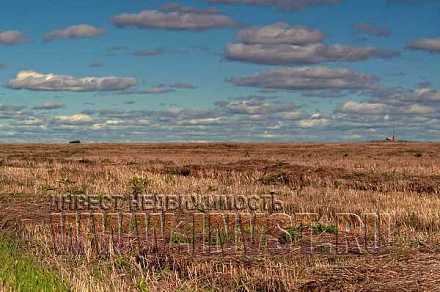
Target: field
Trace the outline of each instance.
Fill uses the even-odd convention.
[[[440,289],[440,152],[440,144],[428,143],[303,144],[192,144],[4,145],[0,147],[0,260],[4,264],[0,269],[0,290],[47,291],[195,291],[327,291],[331,290],[396,291],[434,291]],[[108,209],[54,209],[54,198],[99,198],[121,196],[129,201],[152,195],[191,196],[207,197],[274,198],[283,208],[274,210],[271,204],[265,210],[209,210],[198,206],[193,209],[153,210],[134,210],[125,204],[111,210],[123,217],[110,218]]]

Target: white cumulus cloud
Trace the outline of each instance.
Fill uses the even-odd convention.
[[[83,77],[81,78],[67,75],[47,74],[34,71],[22,71],[17,74],[15,79],[8,81],[7,85],[9,88],[16,89],[38,90],[45,91],[114,91],[127,89],[136,85],[136,79],[127,77],[117,77],[113,76],[105,77]]]
[[[342,106],[342,110],[341,111],[345,113],[366,114],[382,114],[386,112],[386,106],[385,104],[377,103],[364,102],[348,101]]]
[[[8,30],[10,31],[0,31],[0,45],[12,45],[24,42],[25,40],[24,34],[18,31],[14,31]]]
[[[377,81],[376,77],[355,72],[348,69],[333,69],[325,67],[300,67],[296,68],[284,68],[272,69],[256,75],[234,78],[229,81],[238,86],[244,86],[271,89],[302,90],[314,90],[337,89],[359,89],[372,87],[376,85]]]
[[[237,24],[230,16],[223,15],[212,9],[204,10],[199,10],[188,7],[177,6],[175,7],[167,7],[162,10],[144,10],[138,13],[126,13],[115,16],[112,19],[114,25],[118,27],[156,28],[159,29],[182,30],[204,30],[216,28],[231,27]]]
[[[51,41],[57,39],[64,39],[68,38],[70,39],[85,38],[89,38],[98,36],[104,33],[104,30],[90,25],[84,24],[78,24],[80,25],[75,25],[67,27],[66,28],[50,32],[44,35],[44,39],[47,41]]]
[[[278,22],[270,25],[259,27],[253,27],[240,30],[237,36],[238,40],[247,44],[283,44],[302,45],[322,42],[324,38],[324,34],[317,30],[302,26],[290,26],[286,23],[282,22]]]
[[[64,124],[81,124],[93,122],[94,119],[90,115],[82,113],[77,113],[79,114],[67,115],[56,116],[54,119],[54,120]]]
[[[381,58],[383,59],[396,57],[400,55],[399,51],[369,47],[354,47],[337,44],[329,45],[322,43],[324,36],[320,31],[305,27],[291,26],[285,23],[273,23],[275,24],[259,27],[249,28],[239,31],[237,37],[238,42],[228,44],[225,49],[225,55],[227,59],[244,62],[260,64],[270,64],[274,65],[285,64],[313,64],[325,62],[350,61],[349,62],[366,60],[373,58]]]
[[[427,51],[433,53],[440,53],[440,37],[436,37],[438,38],[421,38],[416,40],[412,42],[408,45],[408,48],[416,50],[420,50]]]

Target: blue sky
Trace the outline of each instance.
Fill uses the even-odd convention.
[[[358,0],[206,0],[173,2],[138,0],[74,1],[60,0],[14,1],[4,0],[0,15],[0,142],[63,142],[72,139],[94,142],[187,141],[323,141],[383,139],[395,127],[404,139],[440,140],[440,81],[437,77],[440,67],[440,5],[437,1],[387,0],[362,1]]]

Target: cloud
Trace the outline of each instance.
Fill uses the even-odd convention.
[[[318,43],[324,39],[324,34],[317,30],[316,30],[302,26],[289,26],[287,23],[279,22],[267,26],[247,28],[239,31],[237,38],[240,42],[247,44],[280,44],[303,45]]]
[[[368,35],[380,37],[387,37],[391,36],[391,32],[389,28],[387,27],[380,27],[372,24],[366,23],[358,23],[353,26],[353,27],[357,32],[364,33]]]
[[[42,90],[40,91],[69,91],[78,92],[87,91],[91,92],[96,91],[111,91],[124,90],[132,87],[136,85],[136,79],[125,77],[116,77],[112,76],[108,77],[86,77],[80,78],[67,75],[46,74],[33,71],[20,71],[17,75],[15,79],[8,81],[7,86],[13,89]]]
[[[380,87],[365,91],[366,95],[373,97],[373,100],[393,105],[399,105],[404,104],[406,105],[414,103],[420,103],[425,104],[438,103],[440,106],[440,91],[432,88],[428,85],[424,85],[414,89],[409,89],[397,87],[398,88],[384,88]]]
[[[434,113],[435,110],[432,107],[424,105],[416,104],[412,104],[414,105],[410,105],[405,111],[405,112],[413,114],[429,114]]]
[[[305,92],[300,93],[304,97],[323,98],[337,98],[345,96],[349,94],[351,94],[352,93],[348,90],[330,89],[326,90],[312,90]]]
[[[342,2],[342,0],[208,0],[213,3],[234,4],[241,4],[261,6],[273,6],[277,7],[281,9],[297,11],[305,8],[310,6],[325,5],[333,5],[338,4]]]
[[[420,122],[420,120],[432,117],[438,110],[438,106],[436,107],[432,105],[425,105],[417,103],[408,104],[390,103],[379,103],[371,100],[369,101],[364,101],[360,102],[354,101],[348,101],[335,111],[338,113],[346,114],[346,118],[353,120],[368,122],[375,121],[381,121],[386,122],[391,118],[396,121],[400,121],[409,125],[413,122]]]
[[[410,49],[427,51],[433,53],[440,53],[440,37],[436,38],[421,38],[414,41],[410,43],[407,47]]]
[[[414,99],[420,101],[435,102],[440,102],[440,91],[427,87],[422,87],[417,89],[414,91],[416,98]]]
[[[309,128],[322,127],[327,126],[330,122],[330,120],[326,118],[322,118],[320,117],[318,118],[314,118],[306,119],[299,121],[298,125],[302,128]]]
[[[372,90],[365,90],[365,94],[371,96],[370,100],[357,101],[349,100],[339,107],[334,112],[337,117],[337,122],[339,128],[354,129],[368,128],[376,131],[382,135],[390,135],[389,129],[391,124],[400,130],[398,132],[405,132],[410,135],[424,137],[429,136],[428,132],[435,129],[439,130],[438,123],[440,116],[440,91],[430,88],[428,84],[425,84],[420,87],[415,89],[397,88],[383,88],[379,87]]]
[[[396,4],[400,4],[417,5],[433,4],[435,5],[440,3],[436,0],[388,0],[385,2],[389,5]]]
[[[84,24],[78,24],[80,25],[75,25],[67,27],[63,29],[50,32],[44,35],[44,41],[52,41],[58,39],[71,39],[86,38],[90,38],[98,36],[103,34],[105,30],[90,25]]]
[[[320,32],[306,27],[290,26],[285,23],[275,23],[275,24],[264,26],[257,28],[250,28],[239,31],[237,35],[238,42],[227,45],[225,49],[225,55],[227,59],[237,61],[261,64],[270,64],[274,65],[285,64],[295,65],[298,64],[315,64],[325,62],[348,61],[360,61],[372,58],[381,58],[383,59],[396,57],[400,55],[398,51],[368,47],[353,47],[336,44],[337,45],[327,45],[320,42],[324,39],[324,35]]]
[[[126,13],[112,17],[112,21],[115,26],[122,28],[128,27],[147,28],[151,28],[173,30],[204,30],[218,28],[232,27],[237,25],[237,22],[228,16],[220,14],[217,10],[210,9],[202,10],[177,5],[173,7],[170,6],[162,8],[162,10],[145,10],[134,14]]]
[[[179,121],[176,124],[179,126],[205,126],[216,125],[220,125],[224,124],[224,118],[220,117],[215,117],[217,118],[207,118],[191,119]]]
[[[163,11],[169,12],[190,13],[203,14],[212,15],[219,14],[219,10],[215,8],[202,9],[198,9],[193,7],[184,6],[177,3],[167,3],[162,6],[160,10]]]
[[[63,115],[54,117],[54,121],[61,124],[72,125],[85,124],[89,124],[93,122],[94,120],[95,119],[91,116],[87,114],[83,113],[77,113],[79,114],[67,115]]]
[[[181,108],[173,106],[163,110],[93,110],[82,112],[94,118],[90,126],[97,131],[107,131],[111,129],[112,133],[120,133],[131,134],[134,130],[145,133],[156,130],[156,136],[171,135],[185,136],[224,137],[243,137],[263,134],[265,130],[278,131],[286,131],[286,129],[298,128],[297,122],[305,117],[300,109],[292,103],[273,99],[267,99],[260,97],[244,97],[215,103],[214,107],[208,109],[186,108]],[[106,121],[118,121],[110,124]]]
[[[32,108],[35,110],[54,110],[59,109],[64,107],[64,105],[62,102],[54,101],[46,101],[39,105]]]
[[[269,70],[252,76],[233,78],[228,81],[238,86],[244,86],[261,88],[293,90],[313,90],[336,89],[357,89],[370,88],[375,86],[378,80],[375,76],[361,74],[347,69],[332,69],[325,67],[300,67],[298,68],[281,68]]]
[[[348,101],[341,107],[343,108],[339,111],[346,113],[361,114],[382,114],[386,113],[386,105],[384,104],[379,103],[361,102],[352,101]]]
[[[283,44],[279,45],[253,44],[236,43],[227,45],[225,52],[226,57],[231,60],[251,63],[279,65],[284,64],[288,64],[292,65],[297,64],[317,64],[323,62],[350,61],[357,61],[366,60],[372,58],[380,58],[384,59],[398,56],[400,54],[395,51],[379,49],[370,47],[362,48],[357,48],[338,45],[329,46],[321,44],[315,44],[304,46],[287,45]]]
[[[163,54],[163,50],[161,49],[147,49],[143,50],[139,50],[134,52],[133,53],[134,56],[143,57],[157,56]]]
[[[267,101],[263,99],[253,98],[248,99],[241,99],[228,102],[217,102],[216,106],[230,114],[260,115],[278,113],[291,114],[289,115],[285,115],[285,117],[293,118],[294,116],[298,118],[298,107],[292,103],[288,103],[276,104]],[[294,112],[297,115],[293,115]]]
[[[328,114],[302,112],[302,108],[290,102],[271,96],[259,96],[239,97],[217,102],[210,108],[182,108],[173,106],[159,110],[135,109],[95,109],[72,114],[54,116],[50,111],[29,111],[24,106],[12,105],[0,106],[0,115],[3,132],[14,132],[14,139],[22,139],[28,141],[66,141],[73,137],[86,137],[95,141],[188,141],[195,140],[218,141],[252,141],[269,139],[273,141],[310,140],[367,139],[381,139],[392,134],[392,126],[396,126],[398,137],[409,138],[437,139],[440,132],[440,102],[431,100],[438,90],[426,87],[414,89],[376,89],[377,96],[369,100],[343,102],[337,110]],[[425,97],[428,91],[430,98]]]
[[[21,43],[25,41],[25,37],[24,36],[21,32],[17,31],[0,31],[0,45],[13,45]]]
[[[25,116],[29,116],[29,114],[25,111],[26,107],[27,106],[17,105],[8,105],[0,104],[0,119],[4,120],[15,119],[21,119]]]
[[[108,56],[113,56],[119,53],[124,53],[128,51],[130,47],[118,45],[114,45],[106,49],[106,51],[105,55]]]
[[[89,64],[89,67],[92,68],[99,68],[104,66],[105,65],[101,62],[93,62]]]
[[[173,92],[175,92],[175,89],[163,86],[156,86],[142,91],[142,93],[147,94],[163,94]]]
[[[198,88],[196,86],[189,83],[173,83],[175,84],[170,84],[169,87],[176,89],[194,89]]]
[[[147,89],[146,90],[129,92],[127,93],[133,94],[137,94],[141,93],[146,94],[164,94],[172,92],[176,92],[179,89],[196,89],[197,87],[191,84],[187,83],[175,83],[171,84],[160,84]]]
[[[12,105],[8,105],[0,104],[0,112],[17,112],[21,111],[26,108],[26,106]]]

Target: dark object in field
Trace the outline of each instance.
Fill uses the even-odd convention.
[[[281,185],[285,184],[286,185],[290,183],[291,182],[291,178],[289,175],[289,174],[282,172],[277,172],[279,173],[271,174],[267,175],[263,177],[259,180],[262,184],[267,185]]]
[[[189,176],[191,176],[192,172],[190,167],[186,166],[182,166],[184,167],[175,167],[168,169],[168,173],[172,175],[188,177]]]
[[[82,142],[79,140],[72,140],[74,141],[70,141],[69,144],[79,144]]]

